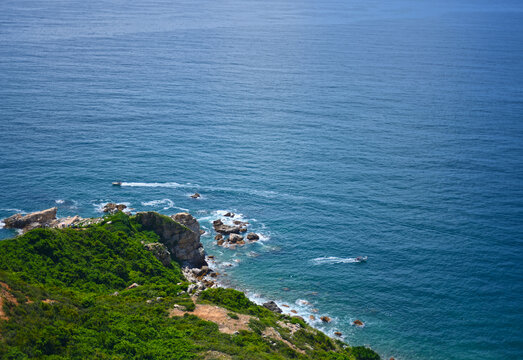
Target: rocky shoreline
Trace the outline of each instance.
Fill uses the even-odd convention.
[[[204,289],[221,287],[217,279],[223,275],[215,271],[208,264],[214,262],[214,256],[206,254],[200,238],[204,231],[200,229],[200,224],[193,216],[186,212],[181,212],[168,216],[153,212],[139,212],[133,215],[137,224],[141,225],[143,229],[152,231],[159,236],[160,241],[152,243],[142,243],[145,249],[151,252],[164,266],[168,266],[172,260],[181,264],[182,273],[190,284],[187,289],[187,294],[197,298]],[[16,214],[3,220],[4,227],[18,229],[23,233],[38,228],[79,229],[104,222],[104,217],[92,218],[83,218],[77,215],[71,217],[57,218],[57,207],[48,209],[24,215]],[[259,235],[253,232],[247,233],[249,223],[234,219],[236,214],[228,212],[222,216],[229,219],[217,219],[212,222],[216,234],[214,238],[219,246],[233,249],[237,246],[243,246],[261,239]],[[113,214],[127,209],[126,214],[131,215],[125,204],[107,203],[102,210],[106,213]],[[266,308],[278,314],[284,311],[273,301],[268,301],[262,304]],[[324,323],[328,323],[332,320],[325,315],[318,318]],[[364,323],[357,319],[352,325],[363,328]],[[302,317],[296,315],[296,310],[290,310],[290,315],[305,321]],[[339,331],[335,331],[334,336],[343,337]],[[310,320],[316,320],[315,316],[310,314]],[[282,307],[290,307],[282,303]]]

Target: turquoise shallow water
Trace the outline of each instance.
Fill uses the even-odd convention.
[[[334,319],[330,325],[315,324],[331,334],[338,329],[350,344],[369,344],[383,355],[404,359],[518,359],[523,357],[523,263],[523,121],[523,7],[516,2],[493,4],[485,2],[351,2],[229,1],[217,2],[111,1],[107,2],[5,1],[0,4],[0,217],[57,206],[61,215],[99,216],[100,204],[109,201],[126,202],[138,210],[155,210],[169,214],[188,209],[206,227],[225,210],[241,213],[264,240],[235,251],[216,247],[209,234],[202,238],[208,253],[216,255],[219,269],[227,268],[225,283],[247,290],[254,300],[273,299],[290,305],[307,319],[313,307]],[[351,257],[368,255],[367,264],[352,263]],[[366,321],[364,329],[349,326],[354,319]],[[109,185],[114,179],[127,182],[120,189]],[[0,228],[0,238],[11,237],[15,233]],[[204,196],[198,201],[187,196],[196,190]]]

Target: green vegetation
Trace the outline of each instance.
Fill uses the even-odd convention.
[[[309,327],[300,319],[274,313],[251,302],[243,293],[229,289],[208,289],[201,294],[199,301],[220,306],[229,310],[228,317],[233,321],[238,319],[238,313],[251,316],[248,329],[232,335],[219,332],[217,324],[203,320],[191,314],[196,306],[186,292],[188,284],[183,277],[179,265],[173,261],[167,268],[143,247],[143,243],[159,241],[158,236],[150,231],[144,231],[132,218],[122,213],[106,217],[99,225],[76,229],[35,229],[22,236],[0,242],[0,286],[3,302],[3,313],[9,320],[0,319],[0,359],[212,359],[221,357],[233,359],[322,359],[370,360],[379,359],[376,353],[367,348],[346,346]],[[180,317],[168,317],[174,304],[182,305],[189,312]],[[271,327],[281,335],[280,339],[269,338],[262,334]],[[290,329],[291,325],[300,328],[293,333]],[[135,282],[139,287],[125,289]]]

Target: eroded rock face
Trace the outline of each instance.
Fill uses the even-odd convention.
[[[52,221],[56,219],[57,208],[55,207],[45,210],[31,213],[24,216],[20,214],[16,214],[10,217],[3,220],[5,228],[12,228],[21,229],[25,232],[35,228],[42,227],[49,225]]]
[[[145,230],[153,231],[160,236],[160,241],[165,245],[173,258],[184,266],[195,267],[200,268],[206,265],[204,248],[200,241],[199,224],[196,219],[187,213],[180,213],[170,217],[153,212],[142,212],[135,215],[136,222],[142,225]]]
[[[144,245],[144,248],[152,252],[155,257],[165,266],[169,265],[171,261],[171,253],[170,253],[165,245],[161,243],[149,243]]]

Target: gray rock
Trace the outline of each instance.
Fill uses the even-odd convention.
[[[233,243],[238,243],[242,241],[243,239],[244,238],[240,235],[232,233],[232,234],[229,235],[229,239],[228,240],[229,242],[235,244]]]
[[[213,222],[213,226],[215,231],[222,234],[229,234],[234,233],[239,234],[241,230],[241,226],[234,226],[226,225],[219,219],[214,221]]]
[[[165,266],[169,265],[171,261],[171,253],[170,253],[165,245],[161,243],[149,243],[144,245],[144,248],[152,252],[155,257]]]
[[[271,301],[264,303],[263,306],[271,311],[275,312],[276,313],[282,313],[282,311],[277,305],[274,301]]]
[[[252,232],[246,235],[247,239],[251,241],[255,241],[259,240],[259,235],[255,233]]]
[[[108,203],[104,206],[103,211],[104,212],[111,213],[111,214],[115,213],[119,211],[122,211],[127,208],[127,206],[123,204],[109,203]]]
[[[136,214],[135,221],[142,225],[143,229],[155,232],[160,238],[160,242],[164,244],[167,248],[174,260],[178,261],[182,266],[195,267],[200,268],[207,265],[205,258],[205,252],[200,240],[199,224],[196,219],[187,213],[180,213],[170,217],[159,214],[155,212],[141,212]]]
[[[52,221],[56,220],[56,214],[58,208],[55,207],[45,210],[31,213],[24,216],[21,214],[16,214],[3,220],[4,227],[8,228],[12,228],[23,229],[23,232],[25,232],[38,227],[43,227],[48,226]]]

